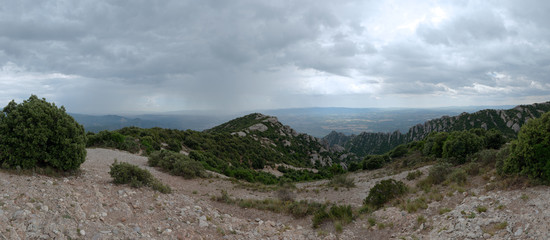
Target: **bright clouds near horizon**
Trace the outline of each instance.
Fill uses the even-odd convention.
[[[328,106],[355,107],[425,107],[530,103],[550,100],[550,55],[544,53],[550,52],[550,2],[540,1],[392,1],[270,1],[189,1],[135,2],[130,3],[103,1],[27,1],[8,2],[0,8],[0,105],[14,99],[19,102],[33,94],[66,106],[70,112],[91,113],[157,112],[191,109],[233,112],[273,108]]]

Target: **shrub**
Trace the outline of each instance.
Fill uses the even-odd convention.
[[[465,163],[466,157],[471,154],[478,152],[483,146],[483,139],[477,135],[469,131],[457,131],[451,133],[448,138],[444,143],[443,148],[442,157],[447,158],[451,158],[455,161],[452,162],[456,164],[461,164]]]
[[[465,170],[461,168],[456,168],[448,177],[449,181],[451,181],[456,183],[459,185],[463,185],[466,183],[468,174],[467,174]]]
[[[505,143],[506,143],[506,139],[502,134],[501,132],[495,129],[489,129],[485,134],[485,139],[486,145],[485,147],[489,149],[500,149],[501,146]]]
[[[442,157],[443,149],[444,142],[447,140],[449,134],[446,132],[432,132],[426,137],[422,153],[426,156],[434,156],[440,158]]]
[[[280,200],[283,202],[294,201],[295,195],[294,197],[294,192],[290,189],[295,188],[295,186],[289,183],[280,183],[278,190],[277,188],[276,194],[279,200]]]
[[[406,179],[410,181],[411,180],[417,179],[419,177],[423,175],[423,173],[421,171],[417,170],[416,171],[412,171],[407,174]]]
[[[432,184],[439,184],[446,180],[447,175],[451,172],[451,164],[444,162],[442,162],[435,165],[430,168],[429,173],[427,180]]]
[[[386,160],[386,158],[382,155],[368,155],[363,161],[363,169],[366,170],[372,170],[380,168],[385,164]]]
[[[361,165],[360,164],[356,162],[352,162],[352,164],[351,162],[348,168],[348,171],[353,172],[357,171],[361,169]]]
[[[332,206],[328,212],[326,211],[326,207],[327,206],[323,205],[316,211],[314,215],[312,220],[314,228],[318,228],[322,223],[328,220],[337,221],[341,223],[347,224],[353,221],[354,217],[352,209],[350,205],[346,205],[340,206],[338,205]]]
[[[118,162],[115,158],[115,162],[110,166],[110,171],[109,173],[113,179],[114,184],[128,184],[132,187],[138,188],[144,186],[148,186],[153,188],[153,189],[163,193],[170,193],[171,191],[170,187],[161,183],[146,169],[142,169],[135,165],[130,164],[125,162]]]
[[[390,151],[389,156],[392,158],[398,158],[403,156],[407,154],[408,153],[408,149],[406,144],[402,144],[394,148],[394,149]]]
[[[524,125],[522,127],[518,135],[518,139],[512,142],[510,152],[510,157],[504,161],[502,168],[504,173],[509,173],[525,175],[531,178],[541,180],[546,182],[550,182],[550,112],[547,112],[537,119],[531,119]]]
[[[54,103],[49,103],[44,99],[40,99],[33,94],[29,99],[18,105],[13,100],[0,112],[0,162],[3,167],[13,168],[18,167],[25,169],[49,166],[56,169],[65,170],[71,170],[78,169],[85,160],[86,154],[86,135],[83,127],[79,124],[68,114],[63,106],[59,108]]]
[[[88,133],[87,147],[101,147],[114,148],[130,152],[135,153],[139,152],[140,148],[139,144],[138,144],[134,138],[130,137],[114,131],[109,131],[105,130],[96,134],[92,133]]]
[[[180,176],[186,178],[205,177],[206,175],[203,165],[198,162],[191,159],[186,155],[166,150],[160,150],[162,151],[157,151],[150,154],[148,161],[149,166],[159,167],[173,175]]]
[[[364,203],[372,205],[376,207],[380,207],[387,202],[407,192],[407,186],[403,182],[392,179],[387,179],[379,182],[372,188],[370,189],[367,197],[365,198]]]
[[[333,176],[333,177],[328,184],[329,186],[334,187],[342,187],[351,188],[355,187],[354,178],[352,177],[350,177],[346,174],[339,174],[341,175],[337,175]]]

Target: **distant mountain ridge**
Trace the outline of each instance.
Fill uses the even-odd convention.
[[[525,124],[529,119],[538,118],[544,113],[550,111],[550,102],[520,105],[508,110],[485,109],[472,113],[463,113],[454,117],[446,116],[428,121],[423,124],[418,124],[410,128],[407,133],[402,133],[398,131],[387,133],[372,133],[364,132],[357,135],[347,136],[333,132],[322,139],[331,146],[340,145],[350,152],[355,154],[360,157],[370,154],[382,154],[401,144],[423,139],[432,132],[445,132],[466,130],[474,128],[495,129],[500,130],[506,137],[515,137],[523,124]]]

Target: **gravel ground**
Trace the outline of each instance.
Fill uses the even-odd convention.
[[[550,239],[550,229],[550,189],[545,186],[509,191],[485,191],[484,183],[471,187],[463,193],[455,192],[429,204],[427,208],[411,214],[396,207],[386,207],[368,216],[364,216],[345,226],[342,233],[336,233],[330,222],[317,229],[311,229],[311,218],[295,219],[286,215],[250,209],[244,209],[210,200],[212,195],[218,195],[223,188],[235,197],[261,199],[274,196],[273,192],[260,190],[222,178],[197,179],[189,180],[167,174],[146,166],[147,158],[121,151],[105,149],[88,149],[87,161],[81,166],[82,173],[77,176],[56,178],[39,175],[20,175],[0,171],[0,239]],[[296,184],[295,198],[360,206],[369,189],[377,182],[388,177],[386,170],[352,173],[357,187],[349,189],[336,189],[325,186],[326,181],[321,181]],[[174,190],[172,194],[161,194],[148,188],[135,189],[124,185],[113,185],[108,172],[114,159],[134,164],[146,169]],[[416,182],[403,180],[408,172],[404,172],[390,177],[403,181],[412,186]],[[440,214],[441,208],[448,208],[448,212]],[[372,226],[369,218],[374,219],[376,223]],[[426,172],[429,167],[422,167],[421,171]],[[477,210],[481,205],[486,211]],[[418,197],[422,192],[410,196]],[[421,215],[426,221],[419,221]]]

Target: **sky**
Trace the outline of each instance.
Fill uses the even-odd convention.
[[[0,0],[0,105],[4,106],[11,100],[21,102],[33,94],[66,107],[68,112],[95,114],[117,114],[195,110],[229,113],[265,109],[311,107],[393,107],[420,108],[456,106],[519,104],[550,101],[550,1],[509,1],[505,0],[453,1],[286,0],[269,1],[255,0],[168,0],[152,1],[140,0],[114,1],[90,0],[70,1]]]

